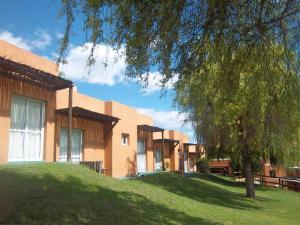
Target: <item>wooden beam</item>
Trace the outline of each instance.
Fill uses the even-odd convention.
[[[67,149],[67,161],[70,161],[71,159],[72,143],[72,101],[73,91],[73,87],[70,87],[69,90],[69,95],[68,116],[68,132]]]
[[[176,147],[177,146],[179,145],[179,142],[176,142],[176,143],[171,150],[174,150]]]
[[[105,141],[105,140],[109,134],[111,134],[112,131],[115,126],[117,125],[118,121],[114,122],[113,121],[111,128],[106,132],[105,132],[103,137],[104,141]]]

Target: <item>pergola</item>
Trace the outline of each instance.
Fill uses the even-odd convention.
[[[71,155],[71,151],[72,145],[71,141],[72,129],[72,99],[73,85],[72,81],[62,78],[53,74],[48,73],[44,71],[36,69],[27,65],[16,62],[5,58],[0,56],[0,75],[3,76],[31,84],[47,90],[54,91],[61,90],[69,87],[68,118],[68,149],[67,160],[69,160]]]
[[[187,146],[199,146],[199,144],[195,143],[185,143],[182,145]],[[196,157],[197,159],[198,153],[197,155],[198,151],[198,148],[196,148],[195,155],[196,153]],[[200,154],[200,158],[202,155],[203,154]],[[190,155],[190,152],[189,153]]]
[[[171,139],[154,139],[153,141],[157,143],[163,143],[161,142],[168,143],[173,143],[174,145],[172,149],[170,150],[174,150],[177,145],[178,145],[180,141],[179,140]]]
[[[36,69],[27,65],[18,63],[0,56],[0,75],[13,79],[26,82],[27,83],[43,88],[54,91],[73,87],[73,85],[72,81],[67,80],[55,75]]]
[[[72,116],[77,117],[84,118],[90,120],[96,121],[97,122],[108,123],[112,123],[112,125],[111,129],[107,131],[104,135],[104,139],[107,136],[118,122],[120,120],[119,118],[104,114],[96,112],[89,110],[76,106],[77,107],[72,107]],[[69,109],[70,108],[64,108],[60,109],[57,109],[56,112],[57,114],[64,115],[68,115]]]

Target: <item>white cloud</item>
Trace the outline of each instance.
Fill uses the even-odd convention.
[[[163,75],[159,72],[150,72],[148,75],[148,84],[145,88],[141,89],[141,93],[144,95],[149,95],[153,94],[153,93],[161,90],[162,88]],[[168,81],[165,85],[166,90],[172,89],[174,85],[178,79],[178,76],[174,76],[174,78]],[[142,76],[146,76],[145,74]]]
[[[195,141],[194,137],[194,133],[191,124],[187,123],[185,123],[186,115],[175,110],[166,111],[164,110],[158,111],[152,108],[137,108],[137,111],[142,114],[147,115],[153,118],[155,127],[156,126],[161,127],[165,129],[172,130],[178,130],[183,132],[189,136],[191,141]]]
[[[36,38],[30,41],[30,44],[35,48],[44,50],[42,49],[44,49],[51,44],[52,39],[50,35],[47,31],[40,29],[39,29],[34,32],[34,35]]]
[[[89,56],[92,45],[91,43],[88,43],[84,46],[71,46],[70,50],[66,58],[67,64],[61,65],[60,70],[64,73],[66,78],[74,80],[87,82],[90,83],[96,83],[109,85],[113,85],[119,82],[127,82],[125,78],[126,62],[125,53],[125,47],[123,47],[118,51],[109,46],[102,44],[97,44],[94,54],[96,58],[96,63],[90,68],[86,68],[87,60]],[[141,89],[141,93],[144,95],[149,95],[153,93],[161,90],[161,83],[163,76],[158,72],[150,72],[147,87]],[[168,82],[166,85],[166,89],[171,89],[173,85],[177,80],[177,75],[173,80]],[[88,73],[90,69],[90,75]],[[137,79],[136,81],[141,81]]]
[[[158,111],[152,108],[136,108],[139,113],[147,115],[152,117],[156,126],[162,127],[166,129],[175,130],[179,130],[183,128],[185,128],[190,129],[191,127],[187,124],[184,123],[186,116],[184,113],[179,113],[179,112],[175,110],[167,111],[161,110],[163,111]]]
[[[4,31],[0,33],[0,39],[5,41],[11,44],[16,45],[16,46],[26,50],[30,51],[32,50],[32,46],[26,40],[21,37],[15,36],[11,33],[7,31]]]
[[[125,77],[124,73],[126,68],[125,56],[123,55],[124,50],[123,48],[118,51],[115,50],[111,47],[102,44],[98,44],[95,50],[94,54],[96,58],[96,63],[89,68],[86,67],[87,60],[89,56],[92,45],[91,43],[87,43],[84,47],[80,46],[71,47],[68,55],[66,59],[68,63],[61,66],[61,70],[65,75],[68,79],[84,81],[90,83],[96,83],[110,85],[114,85],[115,83],[123,81]],[[90,75],[88,73],[90,69]]]
[[[74,80],[92,83],[106,84],[111,86],[119,82],[127,82],[125,78],[126,61],[124,53],[125,51],[125,46],[118,51],[114,50],[111,46],[107,46],[103,44],[98,44],[95,51],[96,63],[90,68],[86,68],[87,61],[92,44],[88,43],[84,46],[70,46],[70,50],[66,60],[68,63],[60,66],[60,70],[64,73],[66,78]],[[51,35],[46,31],[42,29],[37,29],[33,34],[31,39],[27,39],[20,36],[17,36],[8,31],[4,31],[0,32],[0,39],[4,40],[12,44],[29,51],[33,51],[37,49],[42,50],[51,45],[52,39]],[[140,92],[144,95],[150,95],[161,90],[161,81],[164,79],[160,72],[150,72],[149,74],[147,87],[141,88]],[[165,87],[167,89],[171,89],[177,80],[177,75],[175,78],[167,83]],[[53,36],[56,38],[61,38],[63,34],[57,33]],[[57,53],[52,53],[51,57],[46,58],[57,58]],[[90,69],[90,74],[88,73]]]
[[[40,49],[42,50],[44,49],[51,44],[52,39],[49,33],[46,31],[42,29],[38,29],[33,33],[33,37],[31,39],[27,39],[20,36],[16,36],[12,33],[8,31],[4,31],[0,32],[0,39],[17,46],[17,47],[30,51],[32,51],[36,49]]]

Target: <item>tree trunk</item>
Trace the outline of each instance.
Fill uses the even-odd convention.
[[[242,153],[243,161],[243,171],[245,179],[246,189],[246,196],[250,198],[255,198],[255,189],[253,173],[251,161],[250,159],[249,148],[247,145],[244,145],[243,150],[243,155]]]

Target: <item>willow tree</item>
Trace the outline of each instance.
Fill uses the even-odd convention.
[[[246,180],[247,196],[254,197],[251,159],[259,157],[258,149],[270,149],[263,151],[266,158],[268,154],[276,157],[281,154],[285,156],[287,146],[295,144],[294,135],[285,135],[291,132],[295,134],[298,123],[298,103],[296,99],[299,95],[296,88],[299,82],[297,73],[298,57],[297,52],[298,46],[300,0],[284,0],[280,1],[262,0],[253,1],[245,0],[238,1],[216,0],[176,0],[153,0],[63,0],[61,13],[66,16],[66,28],[61,44],[59,62],[63,61],[67,51],[76,18],[83,18],[83,29],[86,34],[84,43],[89,42],[93,44],[88,62],[91,66],[95,62],[94,51],[98,43],[106,43],[118,49],[126,47],[125,55],[127,64],[126,75],[135,78],[139,78],[147,83],[149,72],[156,70],[163,74],[162,89],[168,81],[176,76],[177,101],[184,111],[188,111],[198,134],[203,136],[206,144],[225,150],[241,149]],[[200,91],[204,84],[209,84],[210,88]],[[284,145],[286,147],[281,151],[274,150]],[[278,139],[278,135],[283,135]]]

